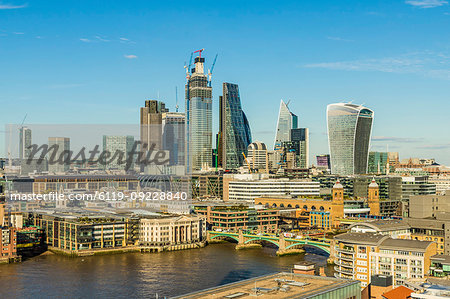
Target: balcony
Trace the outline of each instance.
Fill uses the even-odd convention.
[[[353,254],[351,255],[355,254],[355,251],[352,249],[348,249],[336,247],[335,246],[335,250],[340,253]]]
[[[344,269],[337,266],[336,267],[335,265],[334,270],[337,272],[349,275],[353,275],[355,273],[352,268],[350,271],[349,269]]]
[[[354,263],[352,263],[344,261],[338,260],[337,262],[336,260],[336,265],[338,265],[344,267],[353,268],[355,267]]]

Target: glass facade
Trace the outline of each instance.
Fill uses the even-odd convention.
[[[220,114],[222,144],[222,167],[226,169],[232,169],[237,168],[243,165],[244,159],[242,153],[246,154],[248,145],[252,142],[251,131],[246,115],[242,110],[238,85],[229,83],[223,83],[223,98],[222,96],[220,106],[222,110]]]
[[[296,129],[298,126],[298,117],[290,111],[286,103],[282,100],[281,100],[278,120],[277,124],[277,128],[274,145],[275,150],[281,148],[283,142],[287,142],[291,141],[290,139],[291,129]]]
[[[368,173],[371,174],[386,174],[387,170],[388,156],[388,152],[369,152],[368,169]]]
[[[333,174],[345,175],[362,174],[367,173],[368,160],[368,156],[373,118],[373,111],[362,106],[346,103],[340,103],[336,104],[331,104],[327,106],[328,137],[331,162],[331,170]]]
[[[186,163],[188,172],[193,172],[210,167],[212,160],[211,156],[212,150],[212,89],[208,84],[207,76],[204,72],[203,67],[205,59],[201,57],[195,57],[195,68],[187,75],[186,94]]]

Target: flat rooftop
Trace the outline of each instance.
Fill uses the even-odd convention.
[[[343,280],[331,277],[327,277],[281,272],[236,282],[216,287],[195,292],[179,296],[172,298],[183,298],[187,299],[202,298],[227,298],[231,299],[240,298],[251,298],[255,296],[266,299],[310,298],[311,296],[322,294],[355,284],[359,285],[359,281],[349,280]]]

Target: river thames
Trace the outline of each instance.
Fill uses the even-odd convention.
[[[169,297],[257,276],[280,271],[290,271],[295,263],[302,260],[312,261],[322,266],[326,265],[326,256],[313,249],[308,249],[308,253],[302,255],[279,257],[275,255],[276,249],[265,247],[260,249],[234,250],[235,244],[225,243],[210,245],[204,248],[160,253],[133,253],[86,257],[72,258],[50,254],[41,255],[17,264],[0,265],[0,298],[40,298],[44,297],[61,298],[90,298],[94,297],[111,298],[156,298],[157,293],[159,298]],[[327,268],[327,273],[331,275],[331,268]]]

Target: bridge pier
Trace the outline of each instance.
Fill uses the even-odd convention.
[[[296,254],[300,254],[305,252],[306,251],[302,248],[298,248],[286,249],[286,241],[284,237],[285,236],[281,234],[279,238],[279,248],[276,253],[278,257],[279,256],[290,255]]]
[[[239,230],[238,243],[235,248],[237,250],[253,248],[260,248],[263,246],[260,244],[254,244],[256,243],[246,244],[245,242],[245,238],[242,230]]]

